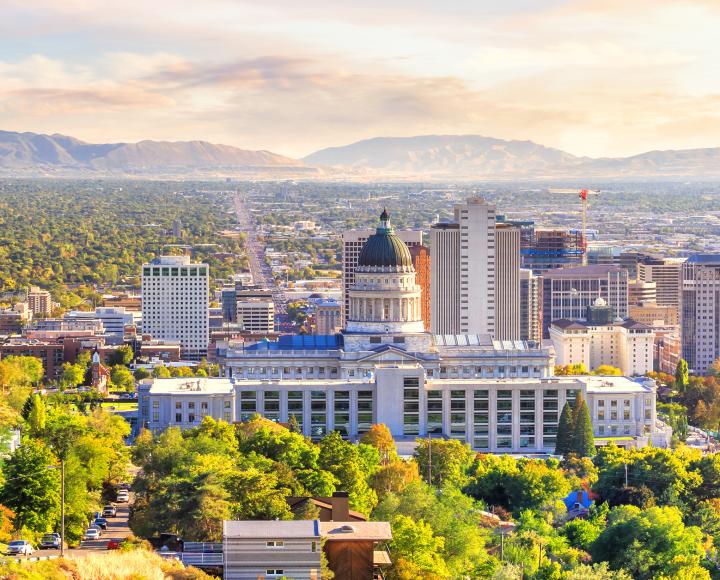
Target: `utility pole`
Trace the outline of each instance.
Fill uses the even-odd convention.
[[[64,458],[61,458],[61,534],[60,558],[64,558],[65,522],[65,462]]]
[[[432,440],[431,433],[428,433],[428,484],[432,486]]]
[[[625,477],[625,487],[628,487],[628,467],[626,462],[624,463]]]

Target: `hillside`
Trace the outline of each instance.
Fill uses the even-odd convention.
[[[307,165],[321,166],[358,172],[415,175],[456,178],[620,177],[677,177],[716,178],[720,176],[720,148],[656,151],[623,158],[600,158],[578,157],[565,152],[528,141],[509,141],[473,135],[456,136],[443,135],[390,138],[376,138],[360,141],[349,145],[322,149],[302,159]]]
[[[161,173],[179,170],[183,171],[203,169],[208,170],[240,170],[254,168],[267,168],[275,170],[282,168],[302,168],[302,162],[266,151],[251,151],[225,145],[217,145],[202,141],[176,142],[154,141],[143,141],[136,143],[90,144],[68,136],[0,131],[0,169],[9,172],[26,170],[147,173]]]

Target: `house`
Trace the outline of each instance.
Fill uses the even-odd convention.
[[[589,492],[585,490],[579,490],[575,491],[571,491],[563,501],[567,509],[567,519],[574,519],[578,517],[585,517],[587,514],[594,501],[590,496]]]
[[[391,528],[388,522],[296,520],[290,521],[224,521],[223,531],[224,580],[267,580],[284,577],[300,580],[320,580],[321,550],[325,551],[329,566],[335,573],[335,578],[345,580],[373,580],[382,577],[382,567],[390,564],[390,557],[380,544],[392,540]],[[325,541],[322,549],[321,540]]]
[[[320,576],[321,557],[319,521],[315,520],[273,521],[224,521],[223,528],[224,580],[260,580],[287,577],[296,580],[319,580]]]

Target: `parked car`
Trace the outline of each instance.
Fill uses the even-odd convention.
[[[99,526],[99,528],[103,530],[107,530],[108,524],[107,519],[103,518],[96,518],[93,523],[95,525]]]
[[[23,555],[30,556],[34,551],[34,549],[28,540],[15,540],[8,543],[7,554],[10,555]]]
[[[43,536],[39,545],[39,549],[60,549],[61,543],[61,539],[60,534],[56,533],[50,533]]]
[[[104,506],[102,514],[95,517],[114,517],[117,515],[117,511],[115,506],[111,504],[109,504]]]
[[[97,540],[101,537],[100,530],[96,528],[92,527],[87,529],[85,533],[84,540]]]
[[[101,527],[93,522],[94,523],[91,523],[88,529],[96,529],[98,533],[99,537],[102,536],[102,531]]]
[[[120,503],[127,503],[129,500],[129,494],[126,490],[122,490],[118,492],[117,497],[117,502]]]
[[[118,540],[112,539],[108,541],[107,546],[107,550],[115,550],[120,548],[121,542],[120,540]]]
[[[124,490],[129,492],[131,486],[127,482],[123,482],[119,484],[118,489],[120,490]]]

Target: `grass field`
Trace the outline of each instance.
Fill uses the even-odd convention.
[[[101,404],[102,408],[109,411],[111,407],[114,407],[114,411],[124,412],[125,411],[136,411],[138,407],[137,401],[118,401],[116,402],[104,402]]]

